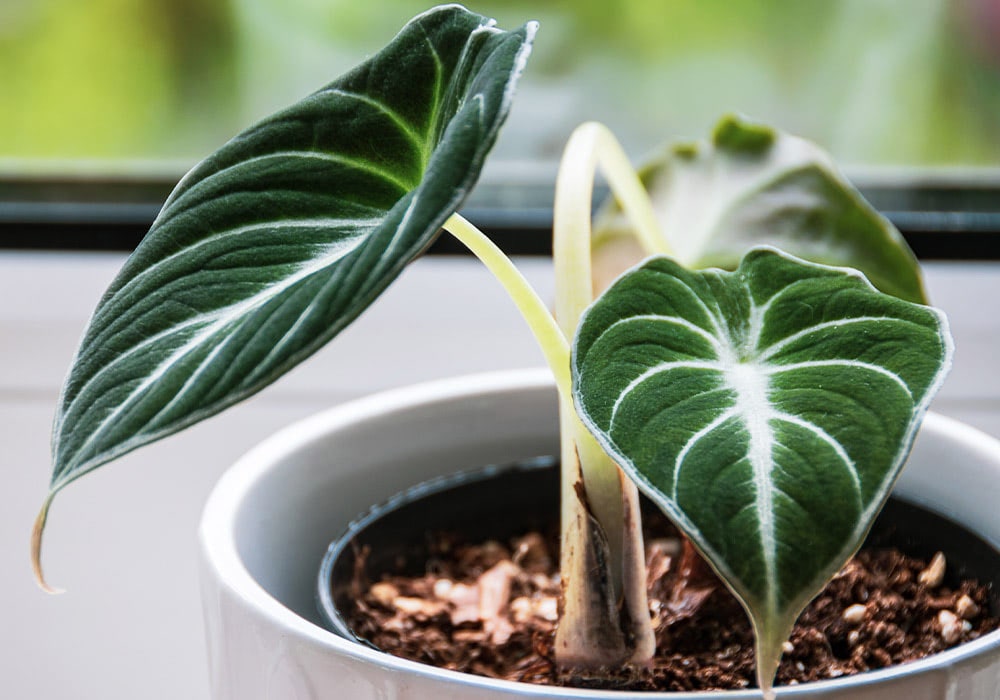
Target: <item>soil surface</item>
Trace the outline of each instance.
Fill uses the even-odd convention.
[[[658,654],[652,668],[611,668],[598,679],[557,673],[551,653],[558,603],[559,585],[554,534],[529,533],[506,542],[464,543],[444,532],[435,538],[426,574],[418,577],[387,577],[373,584],[355,581],[364,594],[347,617],[357,634],[388,653],[445,668],[497,678],[542,684],[623,689],[670,690],[736,689],[756,686],[752,632],[742,607],[687,544],[664,522],[655,522],[647,534],[650,610],[656,629]],[[786,685],[848,675],[914,660],[974,639],[999,627],[1000,621],[989,614],[988,588],[968,579],[948,586],[948,563],[940,552],[929,561],[907,556],[897,549],[863,548],[803,612],[786,647],[775,684]]]

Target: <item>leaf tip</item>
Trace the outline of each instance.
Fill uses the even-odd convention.
[[[699,148],[697,144],[693,143],[681,143],[673,146],[672,150],[672,154],[676,157],[683,160],[694,160],[699,154]]]
[[[720,119],[713,132],[712,141],[717,148],[743,152],[750,154],[759,154],[772,146],[776,138],[775,130],[765,125],[748,121],[736,115],[726,115]]]
[[[774,684],[779,665],[796,619],[799,615],[779,616],[775,620],[772,614],[761,617],[748,610],[755,633],[756,678],[764,700],[776,700]]]
[[[64,590],[53,587],[46,581],[41,563],[41,551],[42,539],[50,506],[55,492],[49,492],[35,520],[31,537],[31,564],[36,583],[41,590],[49,594],[56,595],[64,593]]]
[[[775,700],[774,680],[777,672],[777,667],[780,660],[780,653],[778,658],[774,659],[766,659],[761,657],[758,649],[758,658],[756,671],[758,686],[761,691],[764,700]]]

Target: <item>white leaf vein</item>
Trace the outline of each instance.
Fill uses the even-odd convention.
[[[656,376],[663,373],[681,369],[705,370],[709,371],[720,372],[722,367],[714,361],[690,360],[692,361],[677,361],[662,363],[645,371],[631,381],[622,389],[613,405],[609,421],[609,432],[613,430],[618,411],[623,402],[643,383]]]
[[[863,505],[863,497],[862,486],[856,464],[844,448],[842,444],[821,427],[796,415],[785,412],[776,412],[772,415],[774,419],[793,424],[810,432],[833,449],[835,453],[842,463],[851,479],[857,499],[859,511]],[[806,454],[801,456],[808,457]]]
[[[358,218],[321,218],[277,219],[257,222],[216,232],[191,244],[176,252],[160,258],[137,274],[119,289],[116,295],[128,295],[135,286],[146,283],[148,277],[174,262],[195,256],[203,249],[219,246],[223,241],[239,236],[269,229],[336,229],[346,235],[330,244],[316,244],[324,249],[322,254],[327,256],[338,247],[344,245],[355,247],[358,241],[375,228],[382,219],[378,217]]]
[[[912,401],[913,396],[909,386],[898,374],[887,369],[883,366],[858,360],[844,359],[829,359],[798,362],[780,365],[767,365],[764,371],[770,375],[774,375],[804,369],[826,367],[843,367],[873,372],[882,375],[897,384]]]
[[[692,435],[679,452],[675,460],[672,477],[673,481],[671,498],[676,502],[678,501],[678,486],[681,470],[684,462],[690,452],[698,442],[708,435],[713,432],[724,423],[737,415],[735,408],[730,408],[719,415],[699,430]]]
[[[85,393],[106,374],[114,373],[119,365],[143,350],[191,328],[197,332],[183,344],[174,350],[142,380],[119,405],[99,422],[76,451],[77,456],[81,455],[139,399],[177,364],[230,324],[282,294],[286,290],[348,254],[362,237],[358,237],[350,241],[340,241],[329,249],[324,256],[304,263],[296,273],[268,286],[246,299],[208,314],[204,314],[169,328],[132,347],[92,376],[81,388],[74,400],[74,407],[78,405]],[[190,385],[188,381],[172,399],[171,403],[180,400]],[[201,371],[202,365],[195,371]]]
[[[595,345],[612,333],[621,331],[623,326],[638,323],[650,322],[674,325],[685,329],[697,335],[710,344],[717,356],[722,354],[723,346],[718,337],[707,331],[696,324],[682,317],[659,314],[638,314],[615,321],[602,331],[597,338],[590,345]]]
[[[387,116],[411,141],[424,155],[428,146],[424,135],[420,134],[403,116],[383,102],[367,95],[334,87],[321,90],[315,94],[331,94],[358,101],[366,105],[373,107]]]
[[[862,316],[858,317],[838,319],[815,324],[794,333],[772,344],[762,351],[759,357],[760,361],[768,361],[789,345],[812,334],[826,330],[855,324],[870,323],[905,323],[905,321],[894,317],[874,316]]]
[[[418,184],[406,181],[387,169],[378,167],[368,160],[346,156],[338,153],[304,149],[298,150],[276,151],[239,160],[194,182],[176,197],[169,199],[161,211],[154,225],[171,216],[174,209],[187,199],[196,195],[215,180],[229,175],[232,171],[245,168],[254,169],[261,168],[266,161],[288,159],[319,160],[348,167],[357,171],[366,173],[383,180],[394,186],[404,193],[409,191]]]

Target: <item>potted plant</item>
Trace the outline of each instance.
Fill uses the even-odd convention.
[[[951,360],[951,344],[944,315],[925,305],[917,265],[897,232],[865,204],[814,146],[732,117],[719,123],[710,146],[679,148],[638,176],[606,128],[587,123],[570,138],[556,187],[554,253],[558,290],[554,317],[490,240],[455,212],[474,183],[508,110],[536,30],[532,23],[510,33],[459,6],[444,6],[414,18],[383,51],[313,95],[242,133],[185,175],[95,311],[64,389],[54,433],[54,475],[32,539],[39,581],[41,538],[51,499],[73,480],[122,454],[215,414],[269,384],[347,327],[444,228],[467,246],[507,289],[543,347],[557,392],[562,473],[562,618],[555,638],[556,656],[566,667],[597,673],[609,664],[645,665],[655,652],[645,590],[637,485],[674,521],[745,606],[756,633],[757,682],[767,695],[792,624],[804,605],[857,549],[899,475],[926,409]],[[302,457],[314,474],[311,447],[256,471],[267,487],[223,483],[220,503],[238,491],[246,499],[227,511],[262,539],[283,537],[266,497],[302,493],[303,482],[287,470]],[[231,642],[248,656],[215,650],[216,657],[251,659],[264,638],[282,640],[264,686],[233,681],[234,665],[217,675],[221,696],[247,698],[275,683],[306,689],[315,676],[287,670],[315,651],[314,642],[264,634],[258,620]],[[616,197],[601,219],[605,254],[632,235],[649,256],[593,300],[590,189],[599,166]],[[399,458],[420,462],[418,434],[402,430],[392,442]],[[238,570],[257,547],[240,536],[228,552],[209,546]],[[362,674],[340,679],[362,697],[378,684]],[[451,466],[454,453],[436,442],[426,450]],[[464,679],[457,683],[471,696],[496,690]],[[526,387],[535,400],[551,391],[534,379]],[[347,663],[353,673],[373,660],[362,652]],[[226,593],[208,583],[208,608]],[[367,428],[337,415],[355,436]],[[284,616],[276,603],[263,616]],[[306,493],[332,493],[307,484]],[[421,399],[422,416],[435,414]]]
[[[590,697],[608,700],[648,697],[650,693],[584,690],[501,681],[450,671],[392,656],[327,631],[315,605],[317,566],[333,535],[347,529],[368,503],[382,503],[410,486],[452,476],[473,466],[510,464],[558,451],[558,399],[550,372],[540,368],[462,377],[382,393],[327,410],[275,434],[245,456],[223,476],[205,508],[200,535],[203,600],[207,624],[213,698],[224,700],[322,696],[326,691],[339,697],[474,698],[521,698]],[[995,543],[999,525],[990,493],[979,485],[1000,473],[1000,449],[993,439],[939,415],[929,414],[894,493],[945,514]],[[778,698],[896,698],[993,697],[1000,635],[994,634],[909,664],[831,680],[777,688]],[[760,699],[759,689],[718,693],[673,693],[654,697]],[[516,511],[515,504],[487,505],[491,513]],[[941,463],[949,464],[948,479],[940,479]]]

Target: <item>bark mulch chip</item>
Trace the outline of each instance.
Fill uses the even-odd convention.
[[[425,575],[415,577],[390,576],[372,584],[358,582],[366,592],[346,617],[356,633],[387,653],[441,667],[495,678],[543,684],[623,689],[676,690],[736,689],[756,686],[752,631],[740,604],[674,532],[662,531],[647,534],[650,610],[656,629],[658,653],[651,668],[613,668],[595,678],[558,674],[552,660],[552,640],[557,618],[559,587],[554,537],[530,533],[507,542],[463,543],[447,532],[435,537]],[[912,661],[974,639],[999,627],[1000,620],[990,615],[987,587],[969,579],[951,588],[945,582],[946,559],[938,554],[930,561],[908,556],[893,548],[863,548],[804,610],[786,646],[775,683],[782,686],[854,674]]]

